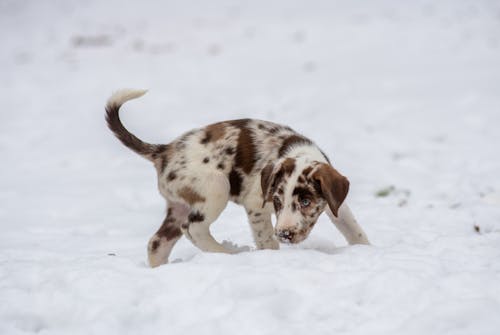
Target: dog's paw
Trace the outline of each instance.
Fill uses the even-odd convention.
[[[239,246],[233,242],[224,240],[224,241],[221,243],[223,247],[230,251],[234,253],[247,252],[251,250],[252,249],[248,246]]]

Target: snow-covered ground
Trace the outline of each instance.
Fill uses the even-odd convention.
[[[0,325],[1,334],[499,334],[500,320],[500,3],[493,1],[263,1],[51,1],[2,0],[0,4]],[[123,119],[127,127],[145,141],[165,143],[191,128],[220,120],[251,116],[287,124],[315,140],[352,183],[348,201],[374,246],[348,246],[325,215],[307,240],[298,246],[282,246],[281,251],[251,251],[234,255],[204,254],[182,238],[171,255],[173,263],[152,270],[146,266],[146,243],[163,219],[165,204],[156,189],[155,172],[150,164],[122,146],[105,127],[103,106],[111,92],[122,87],[149,88],[149,94],[124,106]],[[243,209],[231,204],[212,228],[217,239],[254,247]]]

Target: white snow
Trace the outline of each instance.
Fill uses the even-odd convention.
[[[492,1],[246,1],[7,1],[0,1],[0,158],[0,334],[499,334],[500,320],[500,3]],[[243,209],[230,204],[212,229],[217,239],[249,251],[234,255],[204,254],[182,238],[171,255],[172,263],[155,269],[146,267],[146,243],[163,219],[165,203],[157,192],[153,166],[118,143],[104,124],[104,105],[112,92],[125,87],[150,89],[147,95],[124,105],[122,116],[127,128],[147,142],[165,143],[192,128],[212,122],[243,117],[259,118],[287,124],[315,140],[352,183],[348,202],[374,246],[349,246],[324,215],[306,242],[276,251],[255,251]]]

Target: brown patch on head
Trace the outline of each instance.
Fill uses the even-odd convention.
[[[269,192],[269,196],[271,196],[275,193],[282,181],[284,177],[284,170],[281,168],[274,174]]]
[[[291,175],[295,169],[295,159],[291,158],[288,158],[284,160],[281,167],[286,175]]]
[[[298,196],[299,199],[309,198],[313,198],[314,197],[314,193],[313,190],[306,187],[296,187],[293,191],[292,195],[294,196]]]
[[[269,164],[262,170],[261,175],[261,185],[264,199],[264,203],[268,201],[272,201],[273,194],[275,194],[278,190],[281,195],[284,191],[280,191],[280,185],[285,177],[291,175],[295,168],[295,160],[288,157],[284,162],[280,164],[276,172],[274,172],[274,165]]]
[[[292,135],[286,138],[285,138],[280,148],[278,153],[279,157],[283,157],[292,147],[300,145],[309,145],[313,144],[313,142],[306,138],[302,136],[298,135]]]
[[[309,166],[303,170],[302,174],[306,179],[310,173],[313,169],[313,167],[311,166]]]
[[[329,164],[321,163],[311,177],[319,184],[319,188],[323,196],[327,201],[332,212],[336,217],[338,214],[338,209],[346,198],[349,188],[349,181]]]
[[[254,166],[256,161],[257,149],[254,142],[253,138],[253,134],[252,130],[248,127],[249,119],[243,119],[241,120],[228,121],[231,125],[240,129],[236,150],[235,161],[235,167],[240,168],[247,174],[250,174]]]
[[[233,169],[229,174],[228,179],[229,177],[230,187],[230,195],[233,196],[238,196],[241,192],[243,179],[239,172]]]
[[[274,174],[274,165],[270,163],[262,170],[261,175],[261,186],[264,200],[264,204],[268,201],[273,201],[274,206],[277,213],[278,211],[277,207],[282,208],[276,205],[277,201],[273,196],[277,190],[280,195],[283,195],[283,190],[280,186],[282,181],[285,176],[290,176],[295,169],[296,163],[295,159],[291,158],[287,158],[279,165],[279,169]]]
[[[206,199],[200,195],[191,188],[187,186],[186,186],[182,188],[177,192],[178,196],[185,200],[188,204],[192,205],[198,202],[204,202]]]

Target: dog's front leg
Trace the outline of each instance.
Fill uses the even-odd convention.
[[[341,206],[338,211],[338,218],[333,214],[328,206],[326,210],[327,214],[331,220],[345,237],[349,244],[365,244],[369,245],[370,243],[365,232],[363,230],[359,225],[353,215],[348,205],[344,202]]]
[[[258,209],[250,209],[246,209],[250,225],[255,243],[258,249],[279,249],[279,242],[275,239],[273,225],[272,227],[271,213],[266,211],[262,211]]]

